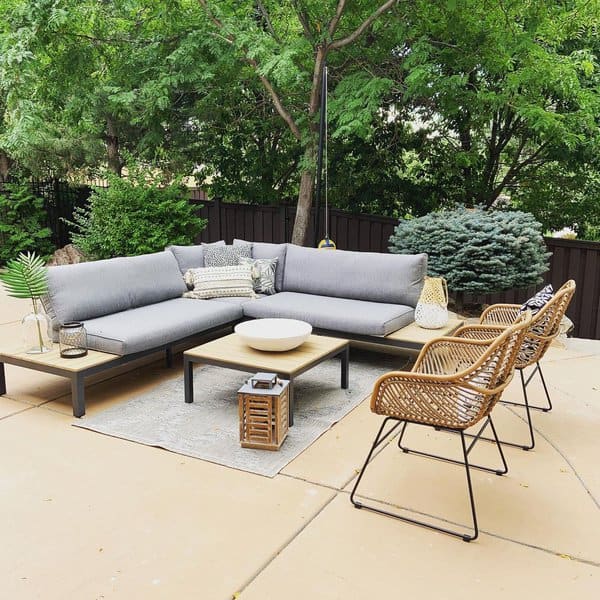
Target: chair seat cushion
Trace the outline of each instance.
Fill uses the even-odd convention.
[[[408,306],[339,298],[292,292],[282,292],[275,295],[247,302],[242,307],[245,316],[257,318],[295,318],[309,323],[315,328],[356,334],[385,336],[413,322],[414,318],[414,309]]]
[[[242,308],[238,305],[213,301],[178,298],[84,321],[88,336],[88,345],[89,349],[120,355],[127,355],[158,347],[230,322],[236,321],[242,317]]]

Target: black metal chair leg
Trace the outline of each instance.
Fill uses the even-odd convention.
[[[465,437],[472,438],[473,440],[467,449],[467,455],[480,439],[499,443],[490,417],[488,417],[476,435],[462,432]],[[447,457],[418,450],[402,445],[402,441],[408,422],[405,422],[398,439],[398,446],[404,453],[408,453],[458,465],[464,465],[463,461],[454,459]],[[480,470],[493,473],[497,475],[504,475],[509,471],[501,448],[499,447],[500,454],[504,468],[499,469],[471,463],[470,467]],[[494,438],[490,438],[482,437],[482,434],[488,425],[492,426],[494,434]],[[457,433],[461,430],[450,429],[434,426],[435,431],[446,431],[452,433]]]
[[[542,382],[546,397],[548,405],[548,407],[540,407],[540,410],[547,412],[552,411],[553,407],[549,393],[547,387],[539,361],[536,365]],[[535,408],[537,407],[532,407]]]
[[[488,419],[493,435],[497,447],[503,464],[504,470],[502,471],[496,471],[496,474],[501,475],[508,473],[508,467],[502,447],[501,443],[499,439],[496,431],[495,426],[492,420],[491,415],[488,415]]]
[[[384,435],[382,435],[387,422],[393,418],[387,417],[380,428],[363,466],[354,485],[350,496],[350,500],[355,507],[360,509],[364,508],[368,510],[406,522],[451,535],[459,538],[467,542],[474,540],[478,537],[478,528],[474,498],[470,473],[470,465],[468,461],[468,452],[465,441],[464,432],[460,431],[464,462],[456,461],[465,467],[471,512],[473,524],[473,535],[471,535],[437,526],[427,522],[414,519],[384,510],[375,506],[365,504],[355,498],[357,490],[364,474],[375,450],[397,427],[402,421],[398,421],[397,425],[392,428]],[[406,422],[403,422],[402,436],[406,428]]]
[[[531,444],[521,446],[523,450],[530,450],[534,448],[535,442],[530,409],[527,392],[526,385],[523,373],[523,370],[519,370],[520,373],[522,385],[527,419],[530,437]]]
[[[523,403],[510,401],[500,401],[504,404],[525,408],[530,440],[528,444],[517,443],[504,440],[499,441],[503,445],[520,448],[526,451],[533,449],[535,446],[535,439],[531,414],[531,409],[536,409],[548,412],[553,408],[540,365],[536,362],[536,368],[526,381],[523,369],[519,369],[524,401]],[[530,405],[527,392],[527,387],[536,372],[540,374],[548,403],[548,407],[546,408]],[[465,433],[465,437],[476,438],[490,442],[498,442],[497,436],[491,437],[481,437],[482,429],[476,434]]]
[[[537,372],[538,373],[542,382],[547,402],[547,406],[528,405],[530,409],[539,410],[547,412],[551,411],[553,407],[551,400],[543,374],[541,366],[539,362],[537,362],[535,367],[527,379],[523,383],[523,376],[522,379],[523,394]],[[505,400],[499,400],[503,404],[511,405],[519,407],[525,407],[524,403]],[[523,374],[523,370],[519,369],[520,373]]]
[[[468,453],[466,447],[464,431],[461,431],[461,443],[463,451],[464,461],[467,481],[472,515],[474,532],[473,536],[463,535],[462,537],[463,541],[469,542],[475,540],[478,536],[478,528],[475,505],[468,459]]]
[[[358,476],[350,496],[350,499],[353,505],[357,508],[362,508],[363,506],[361,503],[354,500],[356,490],[360,482],[376,448],[388,438],[395,430],[401,422],[399,422],[384,436],[382,436],[384,430],[389,420],[394,420],[390,417],[387,417],[383,422],[372,445],[362,468]]]
[[[408,454],[409,450],[402,446],[402,442],[408,423],[404,422],[399,436],[397,444],[399,449],[400,449],[404,452]]]

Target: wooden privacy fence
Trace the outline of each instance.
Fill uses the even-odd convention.
[[[600,339],[600,243],[556,238],[544,238],[551,255],[549,268],[544,277],[544,284],[551,283],[555,290],[569,279],[575,279],[577,286],[576,292],[566,315],[574,322],[574,337],[593,339]],[[491,294],[479,295],[464,294],[464,302],[488,304],[499,303],[521,303],[534,294],[541,286],[533,286],[528,288],[508,290]]]
[[[574,335],[581,338],[600,339],[600,243],[552,238],[545,238],[547,246],[552,255],[549,270],[545,275],[545,283],[552,283],[555,289],[571,278],[577,282],[577,291],[567,314],[575,324]],[[295,215],[295,206],[265,206],[202,200],[201,216],[208,219],[208,225],[196,241],[211,242],[223,239],[229,244],[236,238],[254,241],[281,243],[290,241]],[[334,209],[330,211],[329,233],[339,249],[363,251],[388,252],[388,241],[397,223],[395,218],[347,213]],[[534,293],[540,286],[533,286],[525,289],[516,289],[485,295],[464,295],[462,301],[476,303],[522,303]],[[311,245],[316,245],[313,234],[314,220],[310,228]],[[324,231],[322,221],[320,231]]]
[[[208,224],[197,240],[207,242],[217,241],[222,239],[229,243],[235,238],[276,243],[290,242],[296,211],[295,207],[290,205],[268,206],[237,203],[225,203],[218,200],[196,200],[193,196],[193,201],[201,204],[199,214],[208,220]],[[388,252],[388,241],[397,223],[397,218],[349,213],[331,208],[329,219],[329,233],[339,249],[361,251]],[[314,232],[314,209],[309,226],[309,245],[316,245],[317,241]],[[321,210],[320,221],[320,236],[324,235],[324,214]]]

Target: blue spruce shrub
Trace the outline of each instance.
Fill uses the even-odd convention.
[[[547,270],[549,256],[542,235],[541,226],[531,214],[519,211],[470,209],[462,208],[433,212],[418,218],[401,220],[390,239],[389,252],[403,254],[428,253],[429,275],[446,277],[449,289],[455,292],[487,293],[539,284]]]

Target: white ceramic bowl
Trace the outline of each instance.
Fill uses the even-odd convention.
[[[291,350],[301,345],[311,335],[312,326],[308,323],[299,320],[278,318],[269,318],[265,319],[259,319],[242,322],[235,326],[234,331],[247,345],[255,349],[266,351],[279,352]]]

